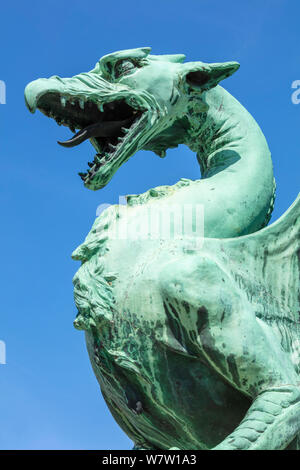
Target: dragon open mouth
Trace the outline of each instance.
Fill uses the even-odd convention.
[[[96,155],[85,173],[79,173],[86,188],[97,190],[106,186],[118,169],[139,150],[149,150],[161,157],[165,156],[167,149],[174,148],[183,143],[187,144],[187,131],[193,124],[193,120],[207,113],[209,107],[205,100],[206,94],[222,80],[235,72],[240,65],[234,62],[208,64],[203,62],[184,63],[185,56],[181,54],[157,56],[150,55],[151,48],[143,47],[108,54],[100,58],[93,69],[68,78],[63,78],[56,75],[49,78],[40,78],[29,83],[25,90],[25,101],[29,111],[33,113],[38,109],[43,113],[71,129],[75,135],[67,141],[58,143],[66,147],[73,147],[89,139],[96,150]]]
[[[106,184],[105,167],[110,167],[110,174],[112,166],[117,168],[133,154],[137,149],[137,136],[142,126],[143,117],[145,114],[145,110],[138,109],[131,106],[123,99],[112,101],[105,103],[88,100],[81,97],[71,96],[68,97],[57,93],[50,92],[44,94],[38,99],[37,107],[41,112],[47,116],[55,119],[58,124],[68,126],[75,135],[71,138],[63,142],[58,141],[59,144],[65,147],[73,147],[79,145],[86,140],[90,138],[97,152],[92,162],[88,162],[89,169],[84,173],[79,173],[86,186],[92,189],[94,185],[92,181],[101,168],[103,186]]]

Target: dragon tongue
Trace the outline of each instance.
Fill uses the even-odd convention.
[[[88,135],[87,128],[81,130],[73,136],[74,137],[64,142],[58,141],[57,142],[58,144],[65,147],[72,147],[76,146],[80,144],[87,139],[88,139]]]
[[[95,124],[90,125],[81,130],[77,133],[70,139],[64,142],[58,141],[58,144],[68,148],[76,146],[80,144],[86,140],[90,138],[97,137],[112,137],[118,135],[122,127],[124,127],[132,122],[132,118],[128,118],[128,119],[120,121],[105,121],[99,122]]]

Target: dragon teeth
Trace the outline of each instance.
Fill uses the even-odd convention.
[[[82,110],[84,110],[85,103],[86,102],[82,99],[79,100],[79,105]]]
[[[63,96],[62,95],[60,99],[61,103],[61,106],[64,107],[66,106],[66,101],[67,101],[65,97]]]
[[[96,154],[94,158],[94,164],[99,165],[103,165],[106,161],[106,156],[98,154]]]
[[[104,111],[103,104],[104,103],[99,103],[97,106],[101,113],[102,112]]]
[[[114,152],[115,151],[117,147],[110,143],[108,145],[109,149],[110,149]]]
[[[79,172],[78,174],[84,182],[85,178],[86,180],[87,174],[88,173],[83,173]]]

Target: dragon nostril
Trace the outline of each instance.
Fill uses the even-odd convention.
[[[191,72],[187,74],[186,79],[187,83],[194,86],[203,86],[208,83],[209,79],[210,81],[210,76],[208,72],[200,71],[194,71],[196,72]]]

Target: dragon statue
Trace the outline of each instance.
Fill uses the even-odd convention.
[[[275,187],[271,157],[266,141],[257,123],[239,102],[218,84],[240,67],[236,62],[215,63],[185,62],[185,55],[150,55],[150,48],[138,48],[104,55],[90,72],[67,78],[54,77],[32,81],[25,89],[26,104],[32,113],[37,109],[72,130],[75,135],[60,144],[69,148],[89,139],[96,150],[96,155],[87,172],[80,174],[86,188],[96,190],[105,187],[119,167],[140,149],[150,150],[164,158],[167,149],[184,144],[197,154],[202,176],[199,180],[182,179],[172,186],[155,187],[143,194],[127,196],[127,205],[111,205],[96,220],[84,243],[75,250],[73,258],[83,263],[74,278],[75,300],[79,312],[75,320],[75,327],[85,331],[88,353],[104,398],[114,418],[135,444],[134,449],[218,449],[224,450],[300,449],[300,295],[299,284],[300,262],[300,196],[280,219],[268,226],[274,203]],[[199,207],[203,208],[203,234],[194,228],[185,231],[181,219],[185,207],[190,207],[194,217]],[[162,236],[153,219],[157,213],[161,226],[161,207],[169,208],[170,236]]]

